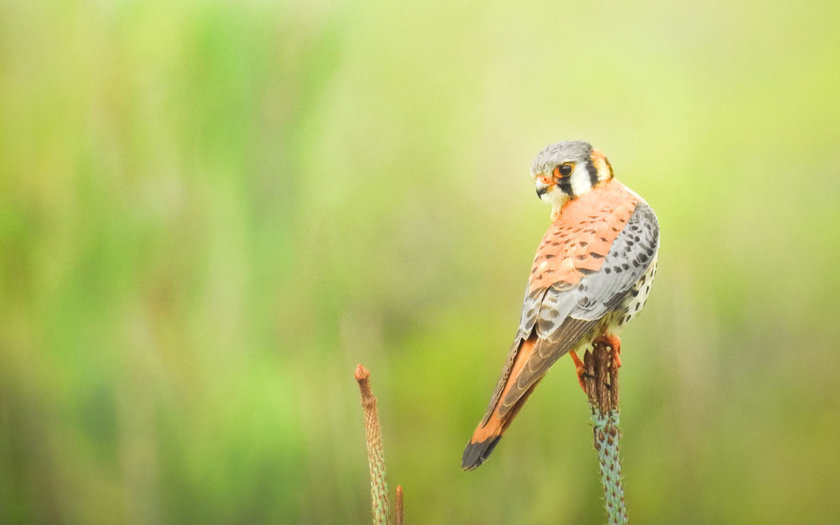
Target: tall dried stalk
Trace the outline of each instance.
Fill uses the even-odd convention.
[[[601,479],[605,494],[605,505],[610,525],[626,524],[628,520],[622,483],[619,450],[619,399],[618,364],[613,356],[613,348],[601,342],[596,342],[592,352],[587,351],[584,356],[584,364],[586,371],[584,378],[587,395],[590,403],[594,437],[594,444],[599,460]]]
[[[397,485],[395,493],[395,525],[404,525],[403,518],[403,490],[401,485]]]
[[[391,525],[386,476],[386,469],[384,453],[382,447],[381,432],[376,405],[376,398],[373,394],[369,381],[370,373],[360,363],[356,369],[354,375],[360,389],[362,407],[364,411],[365,421],[366,439],[370,477],[373,523],[375,525]],[[398,485],[396,491],[396,510],[395,517],[396,525],[403,525],[403,494],[402,487]]]

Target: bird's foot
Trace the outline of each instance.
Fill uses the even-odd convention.
[[[569,353],[574,363],[576,370],[577,376],[580,386],[584,393],[588,392],[587,391],[585,382],[586,372],[583,361],[580,359],[574,350],[571,350]]]

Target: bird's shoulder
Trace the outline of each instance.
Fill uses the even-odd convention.
[[[533,292],[554,286],[562,288],[575,286],[584,276],[599,271],[613,244],[642,200],[619,182],[613,179],[567,203],[546,231],[538,247],[532,266],[529,283],[529,291]]]

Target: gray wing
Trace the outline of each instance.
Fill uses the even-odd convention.
[[[516,379],[516,383],[501,401],[500,415],[515,404],[518,399],[543,376],[551,365],[577,345],[581,339],[597,326],[599,321],[612,310],[617,307],[636,282],[643,276],[655,259],[659,244],[659,230],[658,221],[652,209],[642,201],[638,205],[625,226],[612,245],[600,270],[585,276],[575,286],[567,287],[556,285],[526,297],[519,329],[515,343],[515,348],[535,331],[538,341],[533,353]]]

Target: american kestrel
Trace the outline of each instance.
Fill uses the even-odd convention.
[[[486,412],[464,450],[461,467],[470,471],[485,461],[526,400],[554,362],[567,353],[571,354],[582,385],[583,366],[576,353],[591,349],[593,342],[602,341],[612,346],[617,359],[620,349],[619,332],[644,306],[655,274],[659,237],[657,216],[643,199],[614,178],[612,167],[603,153],[582,141],[566,141],[548,146],[537,155],[531,167],[537,195],[552,206],[552,222],[538,246],[525,295],[519,326],[505,365]]]

